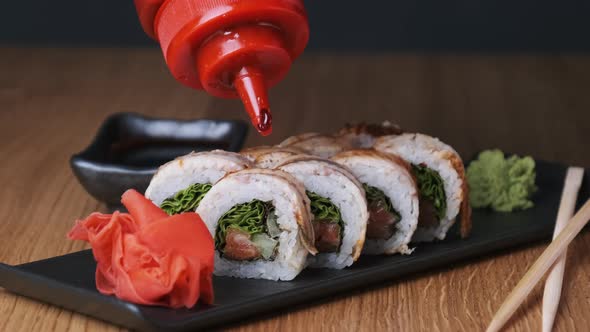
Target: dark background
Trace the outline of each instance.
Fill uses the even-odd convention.
[[[545,52],[590,50],[590,1],[578,0],[553,1],[447,0],[305,0],[312,30],[309,50],[345,50],[428,51],[480,51],[489,52],[522,51]],[[12,1],[4,0],[0,8],[0,43],[57,46],[123,46],[154,45],[144,34],[139,25],[132,0],[44,0]]]

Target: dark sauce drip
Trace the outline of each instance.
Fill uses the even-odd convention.
[[[272,117],[270,112],[271,111],[265,108],[260,110],[260,114],[257,118],[258,123],[256,127],[259,132],[264,136],[271,134],[272,130]]]

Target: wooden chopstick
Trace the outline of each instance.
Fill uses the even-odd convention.
[[[491,332],[499,331],[512,315],[538,282],[554,263],[559,256],[563,253],[569,244],[590,220],[590,198],[568,223],[568,224],[559,235],[546,249],[524,276],[503,303],[491,322],[486,331]]]
[[[556,315],[560,299],[565,268],[567,247],[554,264],[546,281],[544,290],[542,312],[542,331],[547,332],[551,331]],[[553,236],[554,240],[558,236],[574,213],[577,199],[584,173],[584,169],[577,167],[570,167],[567,171],[559,209]]]

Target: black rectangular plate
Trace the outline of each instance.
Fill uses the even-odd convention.
[[[305,303],[349,290],[410,275],[417,272],[450,266],[454,263],[478,257],[509,248],[551,238],[565,175],[566,165],[537,161],[537,182],[539,190],[534,197],[535,207],[525,211],[512,213],[497,213],[485,210],[475,210],[473,214],[473,233],[468,239],[462,240],[458,237],[456,228],[452,229],[446,240],[437,243],[418,245],[414,253],[408,256],[364,256],[350,268],[342,270],[307,269],[292,282],[281,282],[214,277],[215,305],[209,307],[199,306],[193,309],[174,310],[165,308],[134,305],[97,292],[94,279],[95,263],[89,250],[16,266],[0,264],[0,285],[9,291],[134,329],[150,331],[179,331],[209,328],[270,312],[296,304]],[[590,196],[590,179],[586,175],[579,197],[579,205]]]

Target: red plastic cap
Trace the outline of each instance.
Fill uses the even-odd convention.
[[[152,38],[156,39],[154,28],[154,21],[157,13],[159,9],[165,0],[134,0],[135,5],[138,16],[142,27],[146,34]]]
[[[293,60],[303,52],[309,37],[309,27],[302,0],[135,0],[139,16],[147,33],[152,34],[149,25],[153,24],[153,34],[160,43],[169,69],[176,79],[189,87],[205,90],[212,95],[224,98],[241,98],[254,125],[263,135],[270,134],[271,118],[267,94],[267,90],[282,80],[288,71]],[[160,6],[154,19],[150,19],[158,2]]]

